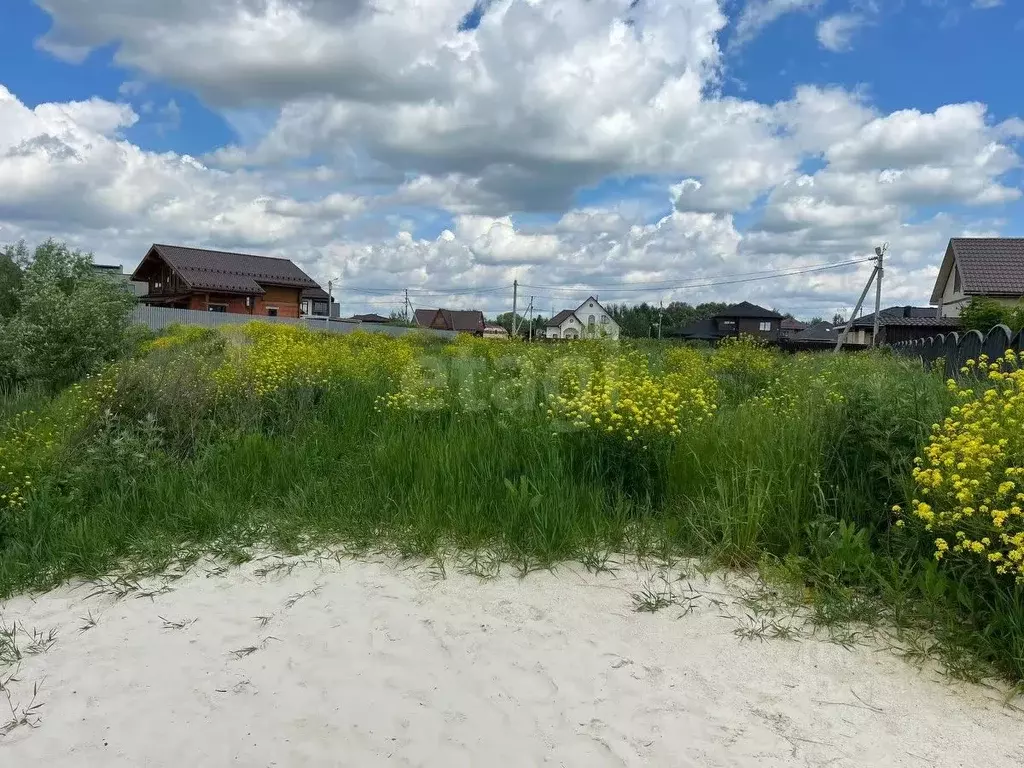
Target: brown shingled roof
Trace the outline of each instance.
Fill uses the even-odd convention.
[[[483,313],[477,310],[417,309],[414,314],[417,325],[423,327],[431,327],[444,330],[476,333],[484,330],[484,318]]]
[[[967,295],[1010,297],[1024,296],[1024,238],[952,238],[949,242],[930,302],[936,304],[941,303],[942,293],[954,264],[959,270],[963,292]]]
[[[445,330],[450,330],[464,332],[482,332],[484,328],[485,320],[482,312],[474,310],[454,310],[440,309],[439,312],[444,320]]]
[[[292,262],[287,259],[161,244],[154,244],[149,253],[155,253],[183,279],[192,289],[245,294],[264,294],[263,285],[285,286],[307,289],[319,288],[318,284]],[[140,279],[135,276],[145,263],[145,259],[131,279]]]

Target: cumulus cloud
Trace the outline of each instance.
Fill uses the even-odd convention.
[[[921,278],[941,250],[942,239],[986,220],[982,209],[1018,199],[1021,190],[1010,182],[1024,125],[1018,118],[995,123],[981,104],[952,104],[935,110],[880,113],[862,92],[806,86],[774,105],[720,95],[723,62],[718,42],[728,23],[719,0],[589,0],[497,0],[482,4],[478,27],[458,29],[471,4],[465,0],[184,0],[174,3],[126,3],[122,0],[37,0],[54,19],[40,46],[68,59],[105,45],[131,74],[120,95],[138,97],[144,83],[167,84],[193,92],[228,118],[240,138],[203,158],[147,151],[124,138],[140,117],[131,106],[100,100],[29,107],[0,87],[0,240],[56,234],[130,263],[155,239],[289,255],[319,278],[343,275],[347,285],[437,291],[436,303],[487,302],[464,291],[520,282],[570,287],[619,286],[612,299],[691,299],[745,297],[798,310],[856,292],[857,268],[778,282],[692,291],[628,292],[622,285],[687,280],[755,269],[805,265],[865,254],[879,238],[901,243],[904,261],[889,281],[893,291],[929,293]],[[579,191],[611,179],[639,179],[664,191],[655,214],[615,204],[580,207]],[[737,17],[733,40],[748,40],[783,14],[817,9],[813,0],[750,0]],[[978,206],[979,220],[920,216],[922,206]],[[843,47],[853,29],[826,18],[823,44]],[[873,3],[858,3],[850,14],[871,19]],[[165,108],[168,125],[182,117]]]
[[[138,117],[129,107],[97,99],[61,104],[44,103],[31,110],[0,84],[0,222],[8,222],[8,227],[54,229],[59,233],[89,231],[116,231],[137,249],[139,240],[159,233],[163,239],[213,240],[251,247],[273,246],[286,237],[322,238],[335,230],[344,216],[356,210],[350,202],[338,210],[337,200],[328,198],[319,205],[333,205],[333,221],[309,228],[311,216],[297,218],[289,207],[301,206],[286,196],[267,193],[275,185],[254,174],[213,172],[188,155],[148,153],[118,136],[119,129],[134,124]]]
[[[863,15],[846,13],[834,15],[820,21],[816,31],[818,41],[823,48],[835,52],[849,51],[852,47],[853,36],[867,21]]]

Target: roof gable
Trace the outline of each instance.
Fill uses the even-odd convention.
[[[439,311],[435,309],[416,309],[414,312],[414,320],[416,325],[423,327],[430,327],[433,323]]]
[[[610,322],[617,327],[617,323],[610,313],[598,300],[596,296],[591,295],[575,309],[575,313],[581,313],[589,302],[593,302],[603,313],[609,317]],[[579,315],[577,315],[577,319],[579,319]]]
[[[1014,297],[1024,296],[1024,238],[951,238],[936,287],[939,299],[948,278],[947,262],[951,262],[959,269],[963,292],[967,295]],[[935,290],[931,302],[937,303]]]
[[[482,332],[485,322],[484,317],[482,312],[477,310],[453,310],[441,309],[437,312],[443,317],[446,330],[460,331],[465,332]]]
[[[414,313],[415,325],[443,330],[470,332],[482,332],[484,325],[484,317],[482,312],[477,310],[451,310],[443,309],[417,309]]]

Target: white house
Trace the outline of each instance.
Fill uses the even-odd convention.
[[[562,310],[548,321],[545,326],[545,337],[551,339],[607,338],[617,340],[620,333],[619,326],[607,311],[598,301],[596,297],[591,296],[575,309]]]
[[[938,306],[940,317],[957,317],[974,296],[989,298],[1005,304],[1017,304],[1024,296],[1024,238],[951,238],[947,247],[933,291],[930,303]]]

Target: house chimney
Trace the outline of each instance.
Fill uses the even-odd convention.
[[[904,307],[903,316],[905,318],[911,318],[912,316],[912,307],[910,306],[906,306]]]

